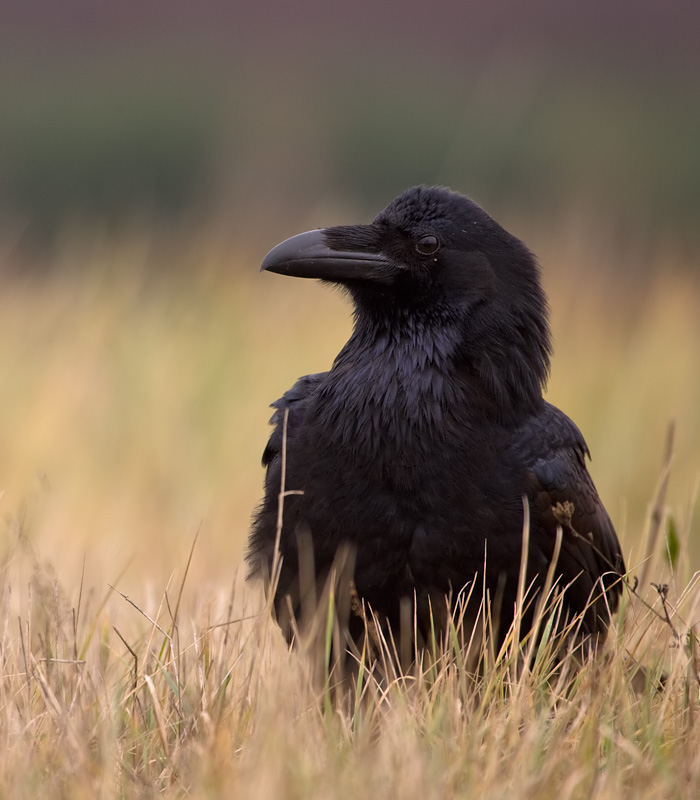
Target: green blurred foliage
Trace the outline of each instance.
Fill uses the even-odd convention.
[[[485,78],[480,84],[437,75],[424,82],[385,83],[369,80],[346,85],[329,113],[334,158],[338,171],[338,182],[365,197],[379,197],[402,189],[409,174],[415,182],[448,182],[462,186],[492,202],[550,210],[574,195],[605,211],[629,209],[638,214],[651,213],[685,224],[695,220],[700,209],[700,104],[693,102],[698,87],[672,84],[673,79],[630,82],[610,74],[590,74],[582,76],[543,73],[535,66],[518,75],[515,64],[511,70]]]
[[[3,120],[0,130],[0,209],[22,217],[34,239],[58,228],[67,216],[113,221],[146,210],[156,219],[183,221],[196,209],[236,208],[240,204],[293,218],[300,208],[333,199],[375,212],[406,186],[420,182],[449,184],[474,196],[498,213],[507,207],[542,216],[573,205],[642,230],[666,231],[695,237],[700,204],[700,110],[694,76],[679,79],[678,73],[619,74],[601,64],[585,71],[545,68],[535,60],[497,60],[461,72],[451,63],[437,63],[431,72],[405,63],[390,69],[380,62],[337,62],[322,70],[293,63],[262,68],[260,60],[195,61],[191,55],[132,62],[98,60],[78,68],[20,70],[0,91]],[[265,200],[271,192],[277,196],[275,211]]]
[[[7,207],[18,209],[30,218],[33,231],[40,233],[53,229],[70,215],[108,218],[133,212],[143,206],[156,215],[176,215],[191,205],[209,176],[212,120],[212,100],[194,89],[154,75],[121,74],[99,71],[61,74],[51,78],[31,76],[12,84],[3,94],[2,104],[6,112],[0,134],[2,187],[0,196]]]
[[[676,522],[673,515],[669,514],[667,521],[666,538],[666,545],[665,556],[668,563],[674,571],[677,565],[681,547],[680,539]]]

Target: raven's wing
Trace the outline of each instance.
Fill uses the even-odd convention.
[[[271,404],[275,411],[270,420],[273,430],[263,453],[262,460],[263,466],[267,468],[268,475],[274,470],[277,460],[281,458],[284,434],[284,425],[285,413],[287,417],[287,424],[286,433],[288,440],[293,438],[300,424],[303,420],[308,400],[329,373],[323,372],[301,377],[282,397]]]
[[[271,404],[275,411],[270,420],[273,430],[262,455],[262,465],[266,467],[265,494],[263,501],[254,518],[247,559],[250,565],[250,576],[258,574],[268,568],[271,563],[277,529],[277,505],[280,488],[283,444],[286,432],[287,446],[293,448],[293,443],[303,425],[310,400],[328,373],[324,372],[301,377],[282,397]]]
[[[590,634],[604,633],[611,615],[617,608],[622,588],[621,576],[625,573],[624,560],[615,530],[586,468],[585,458],[590,455],[584,439],[576,425],[562,411],[545,402],[540,411],[518,430],[515,446],[526,469],[528,494],[531,505],[531,557],[537,552],[542,563],[551,557],[557,526],[562,525],[563,535],[557,570],[563,586],[571,585],[566,593],[567,603],[573,611],[579,612],[588,607],[583,619],[583,626]]]

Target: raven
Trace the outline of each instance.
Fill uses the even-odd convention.
[[[344,591],[369,606],[380,621],[396,631],[404,624],[406,603],[415,615],[408,629],[427,637],[435,609],[447,607],[466,587],[475,586],[479,602],[485,590],[500,618],[495,621],[502,634],[513,621],[518,593],[525,515],[529,524],[526,582],[535,594],[542,589],[554,553],[558,526],[563,529],[554,577],[562,594],[565,619],[579,618],[579,635],[594,643],[603,638],[619,600],[625,566],[616,533],[586,469],[587,446],[575,423],[541,397],[549,371],[551,347],[546,298],[541,286],[538,264],[528,248],[467,197],[442,187],[417,186],[397,197],[368,225],[340,226],[298,234],[270,250],[260,270],[340,284],[354,303],[354,330],[328,372],[304,376],[274,404],[273,431],[263,455],[266,477],[264,499],[254,518],[248,553],[251,575],[269,576],[277,553],[281,558],[274,602],[279,623],[291,639],[293,618],[300,615],[316,584],[327,579],[341,551],[347,566]],[[350,614],[350,634],[357,640],[361,620]],[[532,624],[533,603],[522,619],[523,632]]]

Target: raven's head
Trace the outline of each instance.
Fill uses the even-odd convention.
[[[482,208],[468,198],[446,188],[418,186],[410,189],[390,203],[369,225],[340,226],[302,233],[281,243],[267,254],[260,269],[287,275],[319,279],[342,285],[353,296],[359,322],[368,324],[415,315],[459,327],[462,350],[496,394],[512,393],[515,383],[529,395],[538,394],[548,371],[550,346],[546,301],[541,285],[537,263],[525,245],[495,222]]]

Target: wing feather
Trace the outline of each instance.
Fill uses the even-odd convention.
[[[583,622],[591,633],[603,632],[618,605],[622,587],[621,577],[625,572],[624,560],[616,533],[586,467],[586,457],[590,455],[583,436],[575,424],[563,412],[545,402],[543,410],[519,429],[516,446],[527,470],[528,493],[532,506],[534,542],[545,560],[551,554],[558,525],[563,529],[562,547],[557,568],[565,586],[571,585],[567,592],[573,608],[588,608]]]

